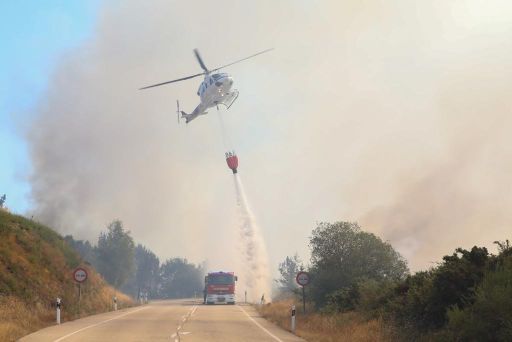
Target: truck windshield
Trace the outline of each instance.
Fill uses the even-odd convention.
[[[225,274],[221,275],[212,275],[208,276],[208,284],[233,284],[234,282],[234,276],[229,274]]]

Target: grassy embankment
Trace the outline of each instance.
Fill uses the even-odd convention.
[[[306,311],[306,315],[302,314],[302,303],[291,300],[283,300],[267,304],[268,305],[258,306],[258,310],[263,317],[289,331],[291,330],[290,309],[293,303],[296,305],[296,334],[301,337],[309,341],[320,341],[324,342],[347,341],[355,342],[370,341],[395,341],[399,339],[392,327],[388,326],[380,319],[366,319],[356,312],[343,313],[323,314],[314,311],[312,307],[307,306]]]
[[[13,215],[0,209],[0,341],[12,341],[55,322],[55,309],[52,305],[58,295],[62,299],[63,305],[61,316],[63,322],[92,314],[112,310],[112,296],[116,293],[120,307],[134,305],[130,297],[116,291],[110,286],[88,265],[84,265],[75,251],[67,245],[61,236],[49,228],[21,216]],[[80,306],[78,302],[78,289],[72,278],[72,272],[78,265],[87,269],[89,277],[82,287]]]

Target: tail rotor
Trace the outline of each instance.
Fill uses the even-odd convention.
[[[176,100],[177,104],[177,119],[179,125],[180,122],[180,113],[179,100]]]

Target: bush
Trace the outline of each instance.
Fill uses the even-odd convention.
[[[421,332],[432,331],[444,327],[447,321],[447,310],[456,304],[460,309],[474,301],[474,292],[477,285],[481,282],[484,273],[489,263],[490,257],[486,248],[480,248],[475,246],[469,251],[458,248],[453,255],[443,257],[444,263],[432,270],[425,272],[419,272],[409,278],[401,285],[396,288],[394,297],[391,301],[389,308],[393,316],[403,324],[412,326]]]
[[[494,271],[486,273],[480,286],[477,288],[475,298],[473,303],[462,308],[457,305],[451,308],[448,312],[448,325],[447,329],[450,337],[456,340],[469,341],[477,340],[484,341],[512,341],[512,258],[507,258],[503,264]]]
[[[397,283],[390,281],[379,281],[371,279],[365,279],[359,281],[351,286],[343,288],[333,292],[327,296],[327,303],[322,312],[346,312],[352,310],[356,310],[372,318],[378,317],[382,315],[385,307],[392,296],[394,287]]]

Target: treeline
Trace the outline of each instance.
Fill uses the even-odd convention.
[[[135,299],[147,294],[149,298],[184,298],[196,295],[200,296],[204,286],[204,266],[190,263],[185,258],[171,258],[161,263],[158,257],[148,248],[140,244],[136,245],[128,230],[124,229],[122,221],[116,220],[107,226],[107,231],[100,233],[96,246],[85,240],[75,240],[70,234],[64,238],[80,255],[84,261],[92,265],[103,277],[110,284],[126,293],[131,294]]]
[[[441,263],[427,271],[410,274],[406,262],[393,247],[373,234],[362,231],[357,224],[346,222],[320,223],[310,237],[311,263],[307,270],[311,276],[311,285],[306,288],[308,297],[318,311],[327,315],[345,313],[356,313],[368,319],[381,319],[391,326],[403,340],[421,339],[455,341],[512,341],[512,249],[509,241],[497,242],[499,254],[493,255],[484,247],[473,247],[470,251],[458,247],[452,255],[445,256]],[[298,256],[286,258],[279,266],[281,295],[299,294],[294,275],[304,267]]]

